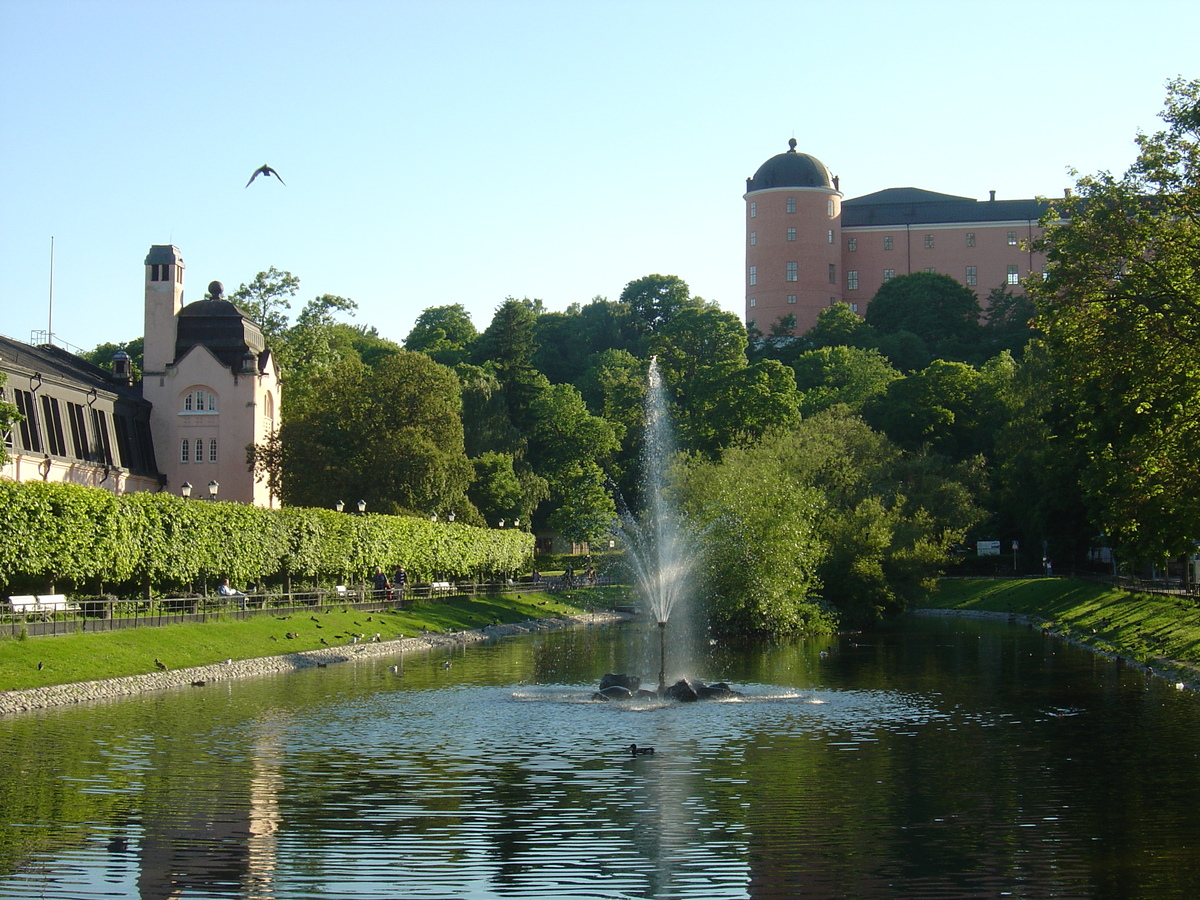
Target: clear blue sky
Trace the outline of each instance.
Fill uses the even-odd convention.
[[[551,310],[619,293],[627,282],[652,272],[679,275],[697,294],[743,312],[743,181],[792,137],[836,173],[848,198],[899,185],[987,199],[1058,195],[1072,182],[1066,170],[1123,172],[1133,158],[1135,132],[1157,130],[1168,77],[1200,77],[1200,2],[859,2],[847,5],[807,2],[357,2],[0,0],[0,332],[25,341],[48,322],[50,236],[55,237],[54,332],[84,348],[141,335],[143,260],[150,244],[177,244],[187,264],[186,302],[200,298],[212,279],[231,290],[272,265],[302,279],[298,303],[325,292],[350,297],[361,307],[356,319],[400,341],[424,307],[462,302],[482,331],[505,296],[541,298]],[[245,182],[265,162],[286,180]]]

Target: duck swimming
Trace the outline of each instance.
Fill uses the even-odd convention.
[[[639,747],[634,743],[628,746],[631,756],[635,757],[641,755],[651,755],[655,753],[654,747]]]

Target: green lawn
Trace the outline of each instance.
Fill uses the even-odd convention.
[[[1146,662],[1160,663],[1168,661],[1200,666],[1200,606],[1192,599],[1172,596],[1129,593],[1122,590],[1077,579],[1055,578],[1023,579],[943,579],[936,594],[923,603],[925,607],[1004,612],[1030,616],[1089,645]]]
[[[465,630],[535,618],[557,617],[622,602],[629,592],[624,588],[589,588],[556,594],[524,593],[422,602],[391,612],[368,612],[338,605],[311,612],[296,611],[289,617],[266,614],[243,619],[228,618],[199,623],[19,639],[0,639],[0,690],[13,690],[155,672],[155,658],[173,669],[216,663],[228,659],[256,658],[349,644],[351,635],[379,633],[384,640],[418,634],[422,629],[441,632]]]

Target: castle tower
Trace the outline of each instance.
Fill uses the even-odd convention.
[[[840,224],[842,196],[837,181],[817,158],[796,151],[796,139],[789,140],[789,150],[766,160],[746,183],[746,320],[765,333],[784,316],[795,315],[795,334],[801,334],[815,325],[820,310],[843,299]]]
[[[176,318],[183,306],[184,280],[184,263],[180,251],[172,245],[153,245],[145,260],[144,347],[143,370],[148,373],[161,373],[174,358],[176,335]]]

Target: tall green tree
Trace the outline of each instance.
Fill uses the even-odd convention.
[[[274,344],[273,340],[288,327],[288,311],[291,306],[291,300],[299,290],[300,279],[287,271],[278,270],[272,266],[268,270],[259,272],[249,284],[244,283],[227,297],[260,326],[269,346]]]
[[[404,342],[405,349],[426,353],[443,365],[454,366],[469,359],[478,333],[467,310],[460,303],[427,308],[419,316]]]
[[[651,274],[630,282],[625,286],[620,297],[620,302],[628,306],[636,329],[642,333],[652,333],[657,331],[682,309],[703,305],[703,301],[691,296],[688,284],[676,275]]]
[[[893,335],[906,332],[919,337],[937,358],[961,360],[976,352],[980,337],[982,310],[976,293],[946,274],[921,272],[891,278],[880,287],[868,305],[865,322],[882,335]]]
[[[284,500],[293,505],[330,506],[339,498],[351,503],[363,498],[372,512],[429,514],[453,511],[469,523],[478,516],[465,494],[475,472],[464,451],[459,384],[453,372],[422,354],[402,351],[371,368],[357,358],[345,359],[313,380],[315,393],[338,401],[314,404],[298,416],[283,420]]]
[[[1047,277],[1028,283],[1040,310],[1036,324],[1044,333],[1055,362],[1056,381],[1072,413],[1070,437],[1083,443],[1085,462],[1080,481],[1097,529],[1109,535],[1129,558],[1157,561],[1190,550],[1200,533],[1200,493],[1192,486],[1200,461],[1200,355],[1200,146],[1200,81],[1170,81],[1164,112],[1165,130],[1137,135],[1138,156],[1122,178],[1105,173],[1079,178],[1072,196],[1056,201],[1044,221],[1045,233],[1037,248],[1047,254]]]

